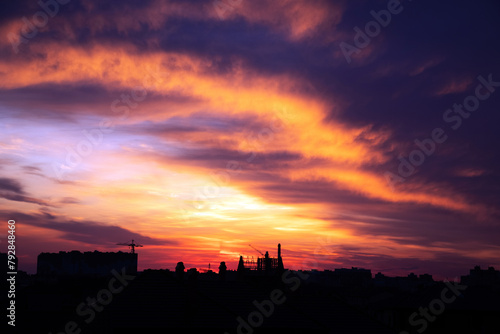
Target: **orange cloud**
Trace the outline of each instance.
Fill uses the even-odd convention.
[[[308,1],[306,0],[297,1],[291,0],[283,0],[279,1],[242,1],[241,8],[237,7],[229,13],[228,17],[241,16],[253,23],[259,23],[271,26],[278,31],[285,33],[293,40],[297,40],[309,37],[314,32],[322,28],[323,35],[332,36],[332,31],[327,31],[340,22],[344,10],[342,4],[338,3],[334,4],[330,2],[319,0]]]
[[[306,180],[312,177],[324,178],[356,193],[393,202],[415,202],[461,210],[470,208],[463,201],[444,193],[428,192],[417,193],[390,190],[383,176],[370,172],[368,166],[385,162],[389,159],[376,145],[390,139],[389,133],[372,131],[369,126],[358,128],[346,125],[336,121],[324,122],[328,111],[337,107],[308,94],[297,94],[297,88],[304,84],[291,76],[284,75],[264,76],[245,68],[245,64],[241,62],[232,72],[222,75],[209,71],[210,61],[181,54],[157,52],[145,55],[135,52],[129,47],[108,49],[96,46],[86,50],[74,47],[64,47],[60,44],[40,46],[46,57],[15,64],[0,62],[1,86],[5,88],[13,88],[44,83],[66,84],[76,82],[95,82],[125,90],[142,89],[146,83],[149,89],[159,94],[176,93],[196,98],[203,105],[203,109],[212,111],[222,118],[247,115],[261,119],[266,126],[258,133],[245,132],[237,134],[197,133],[190,138],[199,142],[214,136],[229,149],[247,152],[264,153],[285,151],[299,154],[307,159],[319,158],[327,161],[325,166],[302,170],[298,168],[282,172],[292,180]],[[159,121],[175,116],[185,117],[200,111],[199,104],[181,110],[131,112],[122,122],[131,124],[149,120]],[[161,73],[153,73],[160,65]]]

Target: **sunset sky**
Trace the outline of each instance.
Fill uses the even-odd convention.
[[[45,10],[35,0],[3,1],[0,8],[0,211],[4,223],[0,252],[6,252],[7,220],[16,220],[17,252],[21,269],[34,273],[39,252],[79,251],[129,251],[115,244],[133,239],[145,247],[139,249],[139,269],[174,269],[177,262],[201,269],[224,261],[235,270],[239,256],[260,256],[250,245],[275,257],[277,244],[281,242],[285,268],[322,269],[361,267],[391,275],[432,273],[436,278],[450,278],[465,274],[475,265],[500,267],[500,148],[500,2],[493,0],[471,1],[360,1],[287,0],[155,1],[42,0]]]

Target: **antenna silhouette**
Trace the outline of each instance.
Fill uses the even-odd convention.
[[[128,246],[131,248],[131,253],[134,254],[135,252],[135,247],[143,247],[143,245],[138,244],[134,243],[134,239],[133,238],[131,243],[117,243],[117,245],[121,245]]]

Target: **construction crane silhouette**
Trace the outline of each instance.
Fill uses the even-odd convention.
[[[259,250],[250,244],[248,245],[258,252],[263,256],[265,255]]]
[[[133,238],[131,243],[117,243],[117,245],[120,245],[129,246],[131,250],[131,253],[135,254],[135,247],[143,247],[143,245],[137,244],[133,241],[135,240]]]

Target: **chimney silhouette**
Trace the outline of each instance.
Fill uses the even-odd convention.
[[[243,256],[240,255],[240,257],[237,270],[237,277],[238,279],[242,279],[244,275],[245,269],[244,265]]]
[[[281,255],[281,245],[279,242],[278,247],[278,268],[277,268],[280,273],[284,271],[284,267]]]

